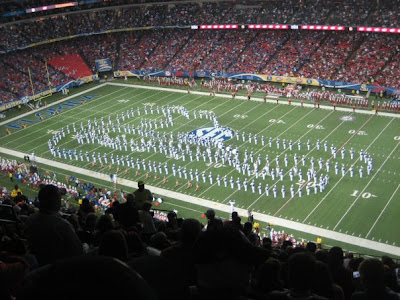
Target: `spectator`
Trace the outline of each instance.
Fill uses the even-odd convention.
[[[128,258],[128,249],[125,237],[120,231],[116,230],[109,230],[102,236],[99,247],[98,254],[100,255],[113,257],[118,259],[125,262]]]
[[[15,185],[14,188],[11,193],[11,197],[14,198],[18,196],[18,194],[19,192],[22,196],[22,192],[18,185]]]
[[[328,263],[329,269],[332,275],[334,282],[341,287],[344,293],[346,299],[350,299],[351,295],[353,291],[352,280],[352,274],[349,269],[344,267],[344,261],[343,250],[339,247],[335,246],[329,250],[328,259]]]
[[[177,292],[183,295],[187,292],[188,287],[196,283],[196,272],[193,253],[193,246],[201,232],[201,227],[200,222],[194,219],[187,219],[183,221],[181,229],[180,239],[175,243],[161,252],[161,256],[165,258],[175,266],[179,275],[179,280],[177,277],[177,286],[175,290],[179,288]]]
[[[139,212],[139,219],[142,224],[142,235],[145,241],[147,241],[156,231],[152,215],[151,216],[150,210],[152,206],[151,202],[147,201],[143,203],[142,208]]]
[[[323,296],[329,299],[336,300],[345,300],[343,291],[340,286],[334,283],[332,277],[330,273],[327,265],[323,262],[317,261],[316,264],[315,278],[313,284],[312,292],[321,296]]]
[[[57,260],[82,254],[82,245],[73,228],[69,222],[62,218],[59,212],[61,204],[61,196],[58,187],[51,185],[45,185],[39,192],[39,212],[32,215],[28,218],[25,224],[24,231],[30,247],[31,252],[35,255],[40,265],[56,262]]]
[[[389,300],[396,300],[400,299],[399,295],[395,293],[389,289],[385,286],[384,274],[385,272],[383,263],[380,260],[371,258],[372,259],[367,259],[362,262],[359,267],[360,276],[361,280],[364,285],[363,291],[355,292],[352,296],[351,300],[367,300],[372,299]]]
[[[254,295],[257,299],[261,299],[268,298],[268,294],[274,291],[278,292],[284,290],[284,283],[281,279],[281,265],[280,261],[274,258],[270,258],[265,262],[263,263],[256,269],[254,277],[252,280],[251,285],[250,295]]]
[[[146,187],[145,186],[143,181],[139,181],[138,184],[138,189],[133,193],[135,201],[136,206],[138,209],[142,209],[142,207],[146,201],[150,202],[153,200],[153,196],[149,190],[144,188]]]
[[[288,263],[288,278],[290,289],[291,290],[287,291],[279,292],[275,291],[270,294],[270,299],[315,299],[313,300],[322,299],[328,299],[326,298],[312,293],[312,288],[315,277],[316,266],[316,262],[314,257],[310,254],[306,253],[295,253],[289,258]]]
[[[139,215],[137,207],[137,203],[135,201],[135,196],[132,194],[127,194],[126,198],[126,202],[115,207],[114,216],[116,221],[118,221],[121,226],[125,229],[128,230],[133,227],[137,226],[137,224],[139,221]]]
[[[79,207],[78,214],[77,212],[79,219],[79,224],[81,227],[82,228],[86,227],[86,221],[88,214],[93,213],[95,212],[94,207],[90,204],[89,199],[85,197],[85,198],[82,199],[82,202]]]

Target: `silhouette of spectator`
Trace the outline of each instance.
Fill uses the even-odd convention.
[[[179,275],[179,281],[177,278],[177,287],[174,287],[176,291],[179,287],[179,292],[184,293],[185,289],[187,289],[190,285],[194,285],[196,282],[196,271],[194,262],[193,251],[193,246],[198,237],[201,232],[201,225],[199,221],[195,219],[185,219],[182,224],[179,241],[169,247],[165,249],[161,252],[161,256],[164,257],[174,265]]]
[[[126,201],[125,203],[117,205],[114,210],[114,214],[115,220],[119,222],[119,223],[124,229],[128,229],[136,226],[139,221],[139,215],[137,207],[135,203],[135,197],[134,195],[130,193],[131,194],[127,194]]]
[[[139,181],[138,184],[138,189],[133,193],[135,200],[136,206],[138,209],[142,209],[142,207],[146,201],[152,202],[151,201],[153,200],[153,196],[149,189],[145,189],[144,181]]]
[[[206,299],[238,299],[243,292],[249,281],[249,271],[251,265],[256,265],[265,260],[269,256],[259,252],[256,249],[264,251],[259,247],[253,247],[238,229],[232,226],[228,225],[219,231],[215,230],[208,230],[200,234],[193,248],[195,261],[197,269],[197,285],[199,289],[200,297]]]
[[[313,242],[308,242],[306,246],[306,250],[311,253],[315,253],[317,249],[317,247],[315,243]]]
[[[85,226],[87,217],[89,213],[93,213],[95,212],[94,208],[90,203],[88,198],[84,198],[83,200],[82,198],[82,204],[80,204],[79,209],[77,213],[79,218],[79,224],[83,229]]]
[[[203,229],[203,231],[214,230],[222,230],[223,226],[223,224],[222,220],[218,219],[215,218],[215,211],[212,209],[210,209],[206,211],[205,215],[207,219],[207,224]]]
[[[163,232],[157,232],[151,236],[149,242],[149,246],[161,251],[171,246],[171,242],[168,240],[167,235]]]
[[[52,263],[60,259],[79,255],[83,253],[82,245],[72,226],[69,222],[62,218],[59,212],[61,204],[61,196],[58,187],[51,185],[46,185],[40,190],[38,195],[39,201],[39,212],[32,215],[27,219],[24,228],[24,233],[28,241],[30,250],[36,257],[40,265]]]
[[[150,210],[152,206],[152,202],[145,202],[141,210],[139,210],[139,219],[142,224],[142,236],[145,241],[153,234],[156,232],[156,231],[152,215],[151,216]]]
[[[328,299],[337,300],[344,300],[344,295],[343,291],[340,286],[334,283],[332,277],[330,273],[327,265],[323,262],[317,261],[316,264],[315,274],[315,278],[313,282],[312,292],[321,296],[327,297]]]
[[[291,256],[288,261],[288,281],[290,289],[289,291],[277,292],[275,291],[270,294],[270,299],[310,299],[314,300],[327,299],[327,298],[317,295],[316,295],[311,292],[313,284],[315,278],[316,264],[316,260],[311,254],[302,252],[300,253],[296,253]]]
[[[108,231],[112,230],[115,228],[114,223],[110,216],[108,215],[103,215],[98,218],[95,228],[94,237],[94,246],[98,246],[99,245],[103,235]]]
[[[352,273],[349,269],[344,267],[344,257],[343,250],[339,247],[335,246],[329,250],[328,259],[328,265],[334,281],[337,284],[342,288],[346,299],[350,299],[351,295],[353,291],[352,278]]]
[[[143,256],[147,254],[147,250],[139,235],[139,234],[134,231],[128,231],[126,235],[126,240],[128,248],[128,252],[129,258],[133,258]]]
[[[360,277],[364,287],[364,291],[356,292],[352,295],[352,300],[370,300],[374,299],[385,300],[399,300],[400,296],[389,289],[385,285],[384,274],[385,272],[383,263],[379,259],[370,258],[372,259],[367,259],[362,262],[359,267]]]
[[[128,258],[128,248],[126,240],[124,235],[121,231],[117,230],[112,230],[105,232],[101,239],[98,252],[99,255],[108,256],[116,258],[122,261],[126,261]]]
[[[278,259],[273,258],[269,258],[266,262],[262,263],[256,270],[253,278],[251,284],[250,295],[254,296],[257,299],[262,299],[266,298],[269,293],[273,291],[283,291],[284,283],[281,279],[281,264]]]

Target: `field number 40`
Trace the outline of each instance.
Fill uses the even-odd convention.
[[[367,199],[371,197],[377,197],[377,196],[372,194],[368,192],[364,192],[366,193],[361,194],[361,197]],[[358,190],[354,190],[352,194],[350,195],[356,197],[359,195],[359,191]]]

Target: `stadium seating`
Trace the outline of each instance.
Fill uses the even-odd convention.
[[[77,79],[81,77],[88,76],[92,75],[92,73],[79,54],[75,53],[76,54],[58,56],[48,61],[48,63],[57,69],[66,74],[73,79]]]
[[[89,290],[82,294],[93,295],[91,288],[96,287],[102,290],[93,272],[100,272],[95,266],[101,265],[102,272],[111,272],[118,270],[120,276],[113,286],[119,291],[95,292],[101,300],[103,294],[114,299],[126,299],[128,294],[136,299],[172,298],[177,299],[224,299],[228,294],[230,299],[288,299],[290,293],[311,295],[315,299],[345,299],[370,293],[369,284],[374,286],[375,299],[386,299],[384,295],[389,295],[387,299],[397,299],[400,288],[395,272],[399,265],[391,257],[384,256],[380,259],[363,258],[353,253],[345,254],[339,246],[324,250],[324,242],[319,237],[317,242],[297,240],[293,236],[282,231],[275,231],[269,224],[264,233],[260,233],[257,223],[246,222],[233,212],[231,221],[218,219],[214,210],[205,211],[206,227],[194,219],[180,220],[174,212],[154,211],[153,221],[157,232],[147,236],[140,230],[145,212],[137,210],[133,202],[119,203],[124,197],[134,199],[131,195],[117,195],[68,175],[66,183],[52,182],[60,187],[66,187],[66,196],[74,209],[62,207],[63,221],[47,217],[41,222],[60,222],[59,226],[67,223],[73,235],[67,237],[82,247],[83,255],[53,249],[52,256],[59,258],[51,260],[49,265],[38,264],[35,254],[43,250],[39,245],[28,251],[21,245],[21,238],[26,238],[31,242],[44,238],[21,230],[42,217],[38,212],[39,201],[22,195],[11,198],[11,191],[0,187],[0,210],[13,209],[19,226],[11,228],[10,221],[0,221],[1,233],[0,256],[2,263],[0,271],[4,283],[0,287],[1,299],[29,299],[34,295],[47,298],[69,299],[75,290],[64,291],[60,282],[52,283],[52,287],[44,288],[51,280],[48,274],[58,274],[72,284],[82,276],[86,276],[84,284]],[[11,172],[18,181],[20,190],[24,191],[35,182],[52,181],[50,174],[42,174],[40,168],[34,176],[29,170],[20,168],[21,164],[14,160],[0,158],[1,171],[7,174]],[[95,209],[105,194],[114,204],[106,210],[106,214],[96,213]],[[352,273],[359,270],[362,279],[353,279]],[[124,282],[129,282],[129,290],[117,287]],[[136,221],[126,225],[122,215]],[[67,238],[65,230],[56,234]],[[51,246],[51,239],[46,235],[46,240]],[[138,282],[137,273],[143,277]]]
[[[283,6],[281,1],[230,1],[163,4],[152,5],[152,1],[128,2],[133,5],[118,7],[108,6],[101,10],[91,10],[73,11],[69,13],[12,23],[0,27],[1,51],[10,52],[0,55],[7,74],[0,78],[0,93],[2,101],[8,101],[31,94],[28,66],[37,91],[47,87],[49,83],[55,85],[88,73],[79,71],[60,72],[65,66],[54,67],[51,63],[45,69],[45,62],[58,56],[79,54],[92,73],[96,72],[94,61],[100,58],[110,58],[114,68],[124,70],[147,69],[189,71],[221,71],[255,73],[275,75],[290,75],[364,83],[372,83],[399,88],[398,72],[399,66],[398,54],[399,44],[397,35],[329,32],[243,30],[221,31],[193,31],[189,29],[151,30],[103,34],[74,38],[18,51],[12,50],[52,39],[103,32],[108,30],[150,26],[167,26],[201,24],[325,24],[387,26],[399,26],[400,11],[395,0],[385,1],[364,0],[360,1],[332,2],[306,0],[302,1],[288,0]],[[48,1],[31,1],[32,6]]]
[[[305,0],[191,2],[144,0],[107,2],[98,10],[73,9],[61,10],[62,14],[51,16],[50,12],[41,12],[36,20],[23,19],[0,27],[0,70],[0,97],[2,102],[8,102],[65,82],[95,73],[95,59],[109,58],[115,69],[123,70],[216,71],[289,75],[382,85],[400,88],[400,41],[398,35],[345,32],[274,30],[209,30],[173,29],[139,30],[91,35],[109,30],[151,26],[165,26],[209,24],[326,24],[334,25],[398,27],[400,23],[400,8],[396,0],[361,0],[339,1]],[[141,222],[131,227],[123,226],[116,201],[107,211],[114,219],[94,213],[96,199],[108,193],[90,183],[72,180],[68,184],[75,187],[67,191],[78,211],[63,209],[86,253],[101,261],[101,254],[121,259],[142,276],[160,298],[172,299],[281,299],[290,292],[312,293],[333,299],[350,299],[353,292],[367,293],[356,280],[351,280],[352,272],[359,269],[363,277],[375,263],[375,278],[384,281],[379,293],[400,292],[399,284],[394,278],[397,264],[387,257],[382,257],[380,262],[368,260],[360,266],[363,259],[349,255],[345,256],[339,247],[328,250],[318,249],[314,243],[297,240],[290,234],[274,231],[272,227],[263,235],[254,225],[234,216],[231,222],[208,218],[206,230],[195,220],[179,220],[173,212],[168,215],[158,212],[153,220],[157,230],[155,234],[145,235],[140,232]],[[5,299],[22,298],[30,293],[29,285],[20,285],[26,275],[43,283],[50,270],[60,270],[69,275],[68,264],[60,262],[48,268],[44,267],[35,272],[35,257],[23,247],[19,247],[23,233],[1,231],[0,252],[1,267],[0,274],[6,284],[0,285],[0,297]],[[37,211],[37,200],[30,204],[24,199],[12,199],[4,189],[0,189],[3,204],[12,206],[22,223]],[[124,271],[126,281],[135,282],[136,274],[114,260],[103,259],[111,269]],[[18,172],[16,160],[1,164],[3,173]],[[52,0],[29,0],[24,3],[32,7],[59,2]],[[78,188],[85,197],[93,199],[89,205],[78,205]],[[267,84],[264,88],[271,93],[286,93],[276,86]],[[60,38],[64,40],[24,48],[30,45]],[[315,276],[299,276],[299,266]],[[32,175],[27,172],[22,177],[32,186]],[[91,263],[89,256],[76,259],[78,263]],[[123,196],[111,195],[105,197],[124,202]],[[137,209],[131,206],[132,217],[136,217]],[[40,179],[50,179],[39,170]],[[0,8],[1,13],[13,7]],[[216,261],[223,254],[225,261]],[[112,284],[117,289],[121,281]],[[215,244],[220,252],[215,254]],[[120,7],[114,4],[129,4]]]

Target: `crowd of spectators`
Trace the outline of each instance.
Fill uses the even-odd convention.
[[[140,6],[107,7],[101,10],[86,10],[34,19],[4,24],[0,29],[2,40],[1,50],[9,50],[46,40],[80,34],[105,31],[112,29],[153,26],[190,25],[209,24],[283,24],[287,23],[296,24],[321,24],[355,26],[363,25],[390,26],[398,27],[400,12],[395,0],[386,1],[370,0],[357,0],[338,2],[315,1],[311,0],[291,1],[250,1],[225,1],[205,3],[163,4]]]
[[[367,21],[364,25],[372,26],[385,27],[397,27],[400,23],[400,11],[393,8],[399,3],[395,0],[378,0],[377,3],[376,10],[373,11]]]
[[[388,61],[397,54],[399,53],[400,45],[400,40],[398,37],[388,36],[378,36],[375,34],[371,34],[366,36],[362,36],[363,41],[355,52],[352,58],[345,63],[336,75],[336,77],[339,81],[350,82],[374,83],[376,77],[386,65]],[[391,77],[385,78],[380,77],[379,84],[387,85],[386,79],[391,80]],[[396,87],[400,84],[397,84]]]
[[[160,70],[261,73],[271,75],[290,75],[359,83],[371,83],[399,88],[399,63],[398,56],[400,43],[397,35],[381,34],[367,34],[343,32],[324,32],[253,30],[239,30],[223,31],[215,30],[195,31],[188,29],[167,29],[133,31],[85,36],[17,51],[11,51],[19,47],[60,37],[134,27],[202,24],[281,23],[310,23],[347,24],[375,22],[381,17],[383,26],[394,26],[400,13],[392,0],[387,2],[371,0],[329,3],[325,1],[286,1],[284,6],[280,1],[224,1],[218,2],[161,4],[140,6],[126,6],[56,15],[52,17],[11,23],[0,26],[1,50],[11,52],[1,55],[0,63],[4,72],[0,79],[1,102],[5,102],[32,94],[28,65],[36,94],[50,85],[54,86],[80,76],[80,71],[69,66],[45,64],[54,58],[61,60],[64,55],[81,56],[83,64],[87,64],[92,73],[96,72],[94,61],[100,58],[110,58],[114,69],[125,70],[147,69]],[[343,5],[349,6],[349,10],[343,9]],[[360,10],[356,14],[350,10]]]
[[[320,0],[305,0],[297,2],[298,6],[291,20],[291,23],[296,24],[326,24],[327,19],[332,11],[333,11],[333,7],[331,2]]]
[[[301,33],[295,32],[280,48],[273,59],[269,62],[262,72],[264,74],[279,75],[288,76],[297,74],[302,65],[308,61],[310,57],[319,47],[321,41],[326,33],[324,32],[313,32]]]
[[[165,43],[161,43],[155,48],[154,48],[149,58],[148,55],[141,67],[148,70],[164,70],[168,64],[176,54],[179,56],[180,50],[187,42],[193,34],[193,32],[186,30],[172,30],[164,31],[163,34],[169,36]]]
[[[334,32],[330,34],[316,51],[307,64],[305,64],[299,73],[302,76],[307,78],[312,77],[319,78],[332,79],[337,71],[345,62],[349,56],[356,48],[360,43],[361,35],[351,35],[349,36]]]
[[[328,19],[326,23],[330,25],[355,26],[364,25],[365,22],[371,10],[372,0],[347,0],[345,1],[341,1],[335,2],[336,6],[334,10]]]
[[[39,186],[38,198],[31,202],[24,195],[23,188],[15,187],[12,193],[4,192],[0,211],[2,215],[0,252],[1,262],[0,275],[2,282],[0,293],[2,299],[81,299],[92,297],[99,299],[124,299],[128,297],[138,299],[239,299],[243,300],[272,299],[400,299],[400,286],[396,273],[399,266],[390,257],[384,256],[380,259],[356,257],[350,253],[345,255],[342,249],[336,246],[328,250],[321,248],[322,241],[319,237],[316,243],[310,241],[304,244],[294,243],[292,237],[282,234],[280,239],[272,239],[273,232],[269,226],[265,235],[261,236],[255,221],[250,217],[246,223],[234,210],[229,220],[221,220],[211,208],[204,213],[207,223],[203,224],[195,219],[181,219],[173,210],[165,214],[152,213],[152,202],[138,203],[134,193],[128,193],[123,196],[110,197],[112,204],[105,212],[99,213],[88,196],[78,200],[79,205],[66,210],[65,205],[66,190],[55,185],[49,184]],[[103,192],[92,186],[87,186],[87,190],[96,197],[103,197]],[[105,282],[113,288],[103,289]]]

